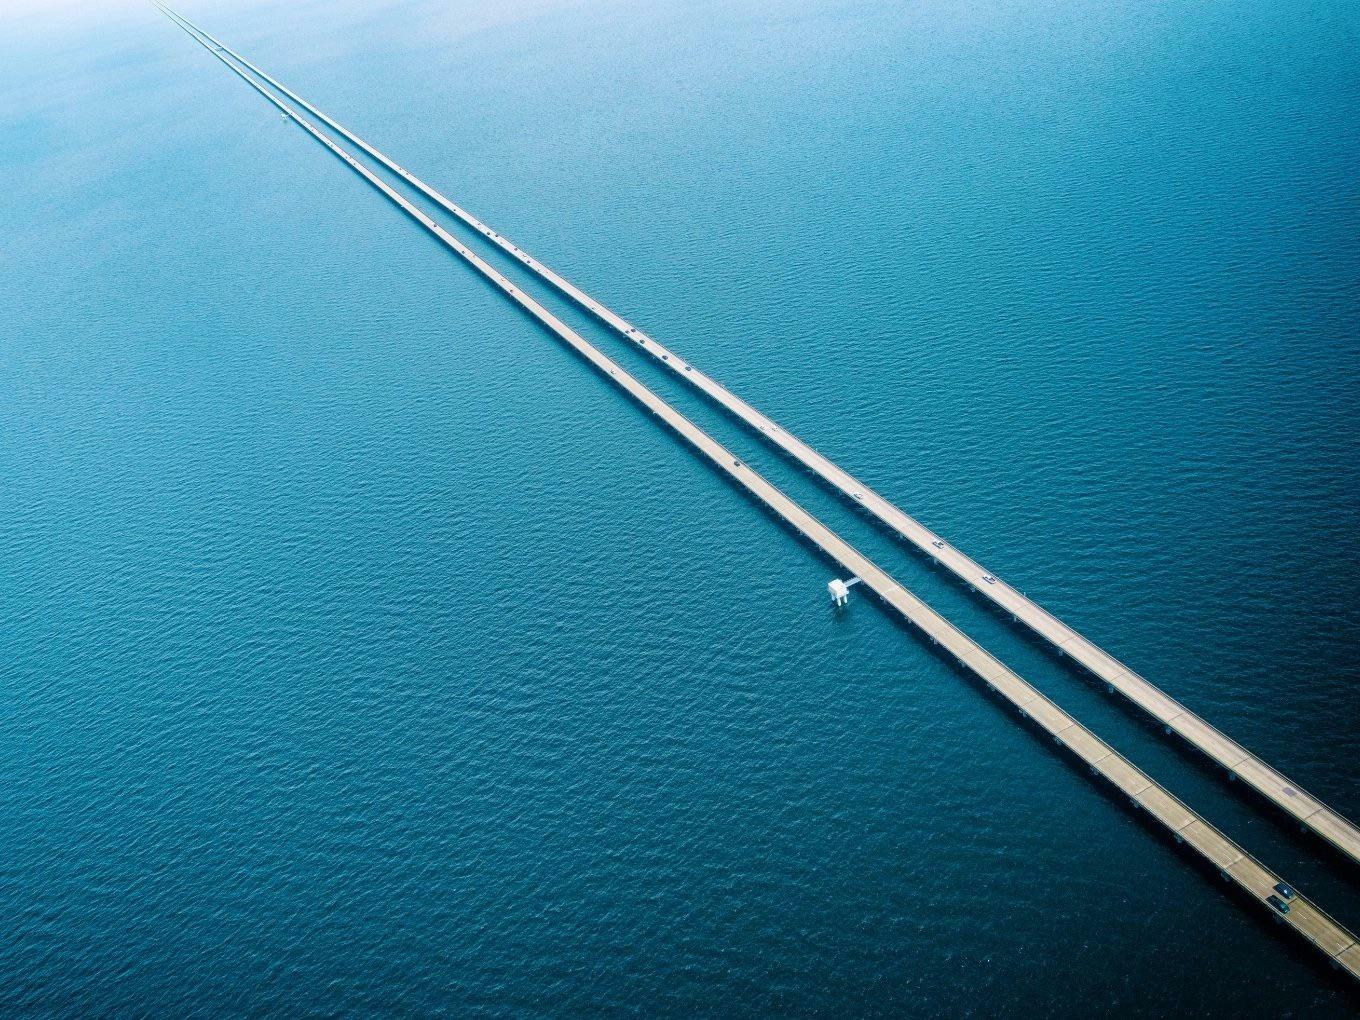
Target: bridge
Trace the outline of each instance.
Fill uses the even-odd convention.
[[[1360,980],[1360,943],[1347,929],[987,651],[641,382],[446,230],[292,106],[241,69],[246,67],[433,198],[437,194],[214,39],[164,6],[156,5],[213,56],[569,347],[711,465],[839,567],[860,580],[894,614],[928,638],[938,648],[1125,797],[1133,808],[1216,870],[1246,896],[1352,976]],[[568,293],[686,377],[705,379],[704,391],[765,433],[794,456],[847,483],[853,499],[866,506],[870,491],[720,386],[672,354],[463,211],[455,212],[543,277]],[[951,557],[932,534],[898,510],[905,535],[919,528],[938,560],[958,565],[957,574],[991,587],[1001,583],[966,571],[978,567],[961,554]],[[893,516],[891,504],[874,495],[885,520]],[[1193,917],[1186,919],[1186,932],[1198,936],[1200,932]],[[441,196],[434,200],[454,212],[458,208]],[[1109,674],[1123,681],[1131,672]],[[1186,714],[1184,710],[1170,717],[1173,722]]]
[[[1029,629],[1064,656],[1068,656],[1148,716],[1168,734],[1176,734],[1222,768],[1356,862],[1360,862],[1360,827],[1288,778],[1000,578],[738,396],[594,298],[366,142],[213,37],[190,25],[207,39],[432,200],[470,226],[559,291],[613,328],[838,492]]]

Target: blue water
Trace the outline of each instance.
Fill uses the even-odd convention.
[[[1360,1001],[1346,983],[865,598],[833,614],[823,588],[833,571],[148,7],[24,5],[0,17],[0,936],[0,1013],[19,1015],[994,1015],[1346,1016]],[[1343,2],[1003,3],[436,3],[235,5],[202,2],[186,12],[848,467],[1347,815],[1360,816],[1360,610],[1356,609],[1360,292],[1360,15]],[[986,645],[1355,930],[1360,927],[1360,875],[1119,704],[576,312],[571,320]]]

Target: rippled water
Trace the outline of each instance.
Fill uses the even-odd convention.
[[[865,598],[833,614],[823,588],[832,570],[148,8],[0,14],[0,700],[0,1012],[21,1014],[316,1013],[587,1014],[1347,1014],[1356,992]],[[525,2],[492,13],[471,4],[189,6],[186,12],[848,467],[1344,813],[1360,815],[1356,495],[1360,112],[1355,9],[1341,3],[1014,4],[565,4]],[[1360,902],[1356,870],[1296,831],[575,312],[569,318],[1013,666],[1355,930]]]

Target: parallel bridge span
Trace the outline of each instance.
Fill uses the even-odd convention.
[[[1169,733],[1174,733],[1352,859],[1360,863],[1360,827],[1286,777],[1087,638],[1024,595],[754,407],[506,238],[209,34],[186,22],[191,28],[349,140],[422,193],[480,233],[547,282],[641,348],[818,477],[1024,625],[1065,656],[1070,657],[1161,725]]]
[[[1337,966],[1360,980],[1360,944],[1350,932],[1301,894],[1294,894],[1288,913],[1280,913],[1269,903],[1282,879],[1015,673],[759,474],[535,300],[399,193],[306,118],[232,63],[224,46],[160,4],[157,6],[239,77],[576,352],[747,493],[843,569],[856,576],[902,619],[916,628],[1051,737],[1129,798],[1130,804],[1220,872],[1223,877],[1322,952]],[[1197,933],[1193,918],[1186,927]]]

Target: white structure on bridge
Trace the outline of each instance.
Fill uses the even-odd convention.
[[[838,579],[831,580],[827,586],[834,605],[841,606],[847,605],[850,587],[860,582],[860,577],[852,577],[845,581]]]

